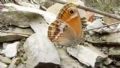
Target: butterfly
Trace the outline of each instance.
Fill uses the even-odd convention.
[[[79,43],[81,39],[82,39],[84,35],[83,34],[82,24],[78,9],[77,9],[76,5],[72,4],[74,3],[68,3],[70,4],[66,4],[60,11],[58,15],[56,20],[52,23],[50,25],[48,28],[48,38],[53,42],[57,42],[58,44],[65,45],[77,43]]]

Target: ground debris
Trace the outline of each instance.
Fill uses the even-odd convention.
[[[118,33],[114,31],[119,31],[120,25],[119,27],[120,24],[114,26],[102,28],[97,30],[98,29],[96,29],[92,31],[94,33],[88,32],[86,31],[85,37],[85,41],[81,44],[65,47],[56,47],[57,45],[50,41],[48,37],[47,38],[48,27],[55,19],[56,21],[56,17],[59,11],[64,5],[65,4],[56,3],[50,0],[25,0],[24,2],[20,2],[24,0],[19,0],[16,4],[12,3],[9,3],[2,5],[5,6],[0,9],[0,46],[0,68],[89,68],[119,68],[120,66],[120,48],[119,50],[120,42],[120,33]],[[104,27],[105,23],[101,23],[102,19],[97,19],[95,25],[95,23],[92,25],[88,25],[88,29]],[[86,5],[84,3],[77,0],[60,0],[60,1],[76,3],[77,5],[80,4],[84,6]],[[89,19],[87,16],[86,11],[79,9],[81,13],[80,15]],[[107,32],[106,35],[102,33]]]

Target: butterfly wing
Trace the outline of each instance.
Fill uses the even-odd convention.
[[[56,40],[61,36],[62,36],[62,33],[66,30],[64,29],[68,26],[67,25],[58,20],[54,21],[56,22],[51,23],[49,27],[48,28],[48,36],[51,41],[55,41]]]
[[[63,20],[65,24],[66,23],[73,31],[74,35],[78,38],[79,37],[83,37],[82,34],[83,36],[82,24],[81,20],[78,9],[77,8],[74,4],[70,3],[68,4],[67,4],[62,8],[64,9],[61,9],[59,14],[57,18]]]
[[[78,11],[76,7],[74,6],[76,5],[74,5],[70,3],[70,4],[65,5],[63,8],[64,9],[61,9],[56,21],[50,24],[50,26],[48,28],[48,35],[49,39],[53,42],[60,42],[67,43],[71,43],[71,41],[78,40],[83,36],[82,25],[80,16]]]
[[[62,45],[71,45],[75,42],[73,42],[75,39],[74,34],[69,26],[66,25],[68,24],[64,24],[66,23],[59,21],[61,20],[58,20],[52,23],[51,24],[48,28],[48,37],[52,42]]]

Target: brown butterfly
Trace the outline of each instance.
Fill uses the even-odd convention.
[[[75,43],[79,43],[80,41],[83,37],[82,23],[81,20],[78,9],[77,9],[76,5],[75,5],[71,3],[67,4],[60,10],[60,11],[56,20],[55,22],[54,20],[53,24],[52,22],[48,28],[48,35],[49,39],[53,42],[56,42],[62,45],[66,45]]]

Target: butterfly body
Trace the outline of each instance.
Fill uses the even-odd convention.
[[[61,10],[57,18],[57,20],[50,24],[49,28],[48,29],[48,35],[49,39],[53,42],[55,42],[59,43],[63,45],[65,44],[65,45],[69,43],[70,44],[76,42],[76,41],[79,42],[79,40],[83,37],[83,33],[81,20],[77,7],[73,4],[72,3],[65,5]]]

